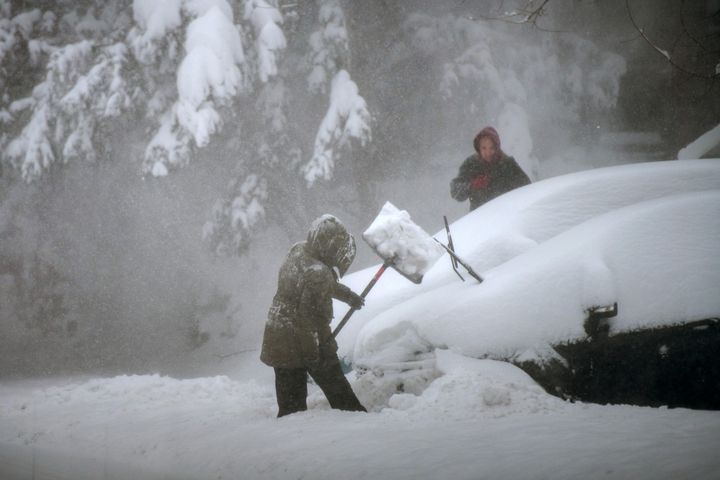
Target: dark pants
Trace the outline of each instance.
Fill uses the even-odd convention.
[[[303,368],[290,369],[282,368],[275,368],[275,381],[277,402],[279,408],[278,417],[280,417],[300,411],[307,410],[306,400],[307,396],[307,375],[310,375],[326,396],[332,408],[350,411],[367,411],[360,403],[343,373],[338,358],[334,356],[321,362],[317,367],[309,369]]]

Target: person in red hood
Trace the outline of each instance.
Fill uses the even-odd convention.
[[[474,138],[473,145],[476,153],[467,158],[460,166],[458,174],[451,182],[450,187],[451,197],[458,201],[470,200],[470,211],[498,196],[509,191],[531,183],[530,179],[519,166],[513,157],[508,156],[502,151],[499,134],[493,127],[489,126],[482,129]]]

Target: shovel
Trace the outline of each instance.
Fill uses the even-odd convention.
[[[397,209],[392,203],[386,202],[379,214],[362,236],[364,240],[378,256],[382,258],[384,262],[360,295],[363,300],[389,266],[414,283],[420,284],[424,275],[445,252],[440,245],[420,227],[413,222],[406,211]],[[350,308],[331,335],[335,338],[347,322],[356,309]]]

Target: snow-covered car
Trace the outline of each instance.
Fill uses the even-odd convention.
[[[599,402],[680,405],[702,408],[720,408],[720,323],[720,160],[693,160],[643,163],[585,171],[544,180],[499,197],[449,225],[457,254],[485,279],[481,284],[460,268],[455,272],[446,254],[429,269],[419,285],[390,270],[367,296],[366,306],[354,315],[338,336],[339,354],[359,372],[386,379],[388,397],[396,391],[417,392],[435,377],[435,350],[446,349],[470,357],[509,361],[521,367],[550,392],[561,396]],[[342,281],[359,292],[372,277],[377,266],[350,274]],[[447,244],[445,230],[432,236]],[[343,307],[338,304],[335,311],[342,315]]]

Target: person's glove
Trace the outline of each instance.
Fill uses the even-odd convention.
[[[351,292],[348,303],[352,308],[356,310],[360,310],[364,305],[365,301],[363,297],[353,292]]]
[[[486,175],[479,175],[473,179],[470,183],[471,188],[475,190],[485,188],[489,185],[489,177]]]

